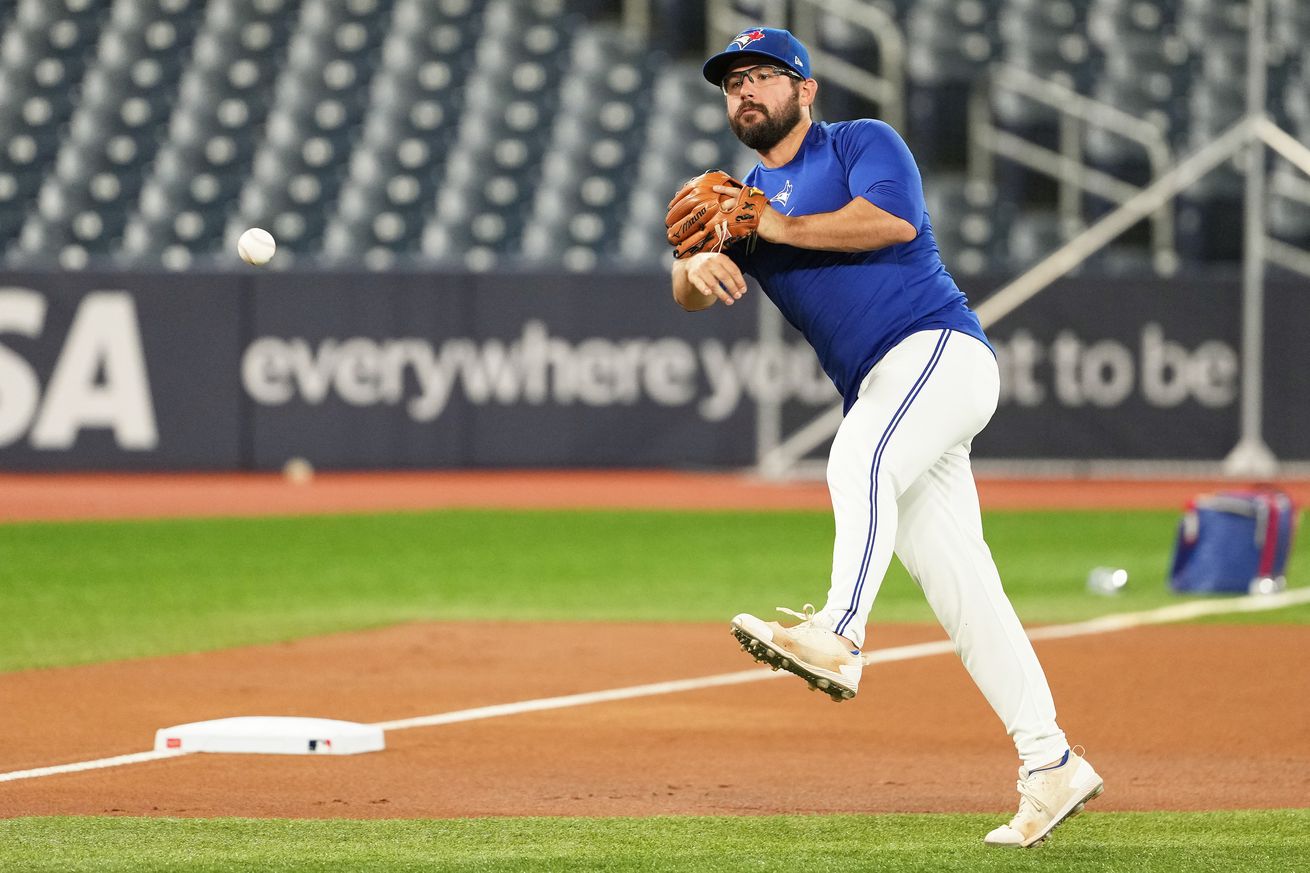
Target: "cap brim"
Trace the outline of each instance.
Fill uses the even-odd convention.
[[[705,62],[702,72],[707,81],[716,86],[720,86],[724,77],[731,68],[739,63],[744,59],[760,59],[770,61],[791,70],[804,78],[805,74],[798,70],[786,59],[777,55],[763,52],[746,50],[732,50],[719,53]]]

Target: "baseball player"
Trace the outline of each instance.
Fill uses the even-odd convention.
[[[998,403],[998,365],[978,320],[941,261],[925,206],[919,169],[899,134],[883,122],[868,119],[827,124],[810,119],[817,88],[806,48],[786,30],[758,27],[744,31],[703,66],[704,76],[723,90],[731,128],[761,159],[741,183],[717,171],[693,180],[674,196],[666,223],[676,257],[672,274],[673,297],[688,312],[738,300],[748,290],[742,274],[751,274],[782,313],[809,341],[844,400],[845,416],[833,442],[826,472],[836,523],[831,584],[822,610],[807,605],[789,626],[742,613],[732,620],[732,632],[756,660],[794,673],[840,702],[859,690],[866,619],[894,552],[918,583],[974,680],[1013,738],[1020,756],[1018,813],[984,837],[988,846],[1031,847],[1103,790],[1102,778],[1065,740],[1043,670],[1004,591],[984,537],[969,457],[972,438],[988,423]]]

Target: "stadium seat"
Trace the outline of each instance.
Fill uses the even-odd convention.
[[[40,222],[45,220],[35,215],[39,193],[59,155],[60,133],[74,112],[76,96],[100,31],[110,12],[111,3],[79,0],[21,0],[5,16],[6,26],[0,46],[0,127],[5,133],[5,145],[0,151],[0,184],[10,195],[0,198],[0,244],[9,263],[57,263],[57,252]],[[21,246],[18,237],[29,218],[35,225]]]
[[[465,113],[441,180],[429,202],[418,250],[423,259],[440,263],[461,263],[474,270],[519,259],[523,232],[538,182],[550,173],[543,170],[543,160],[561,98],[560,87],[579,20],[568,16],[561,4],[526,5],[503,0],[488,4],[476,50],[477,65],[465,85]]]
[[[353,138],[368,107],[369,88],[390,18],[391,0],[356,0],[347,4],[328,0],[304,0],[298,23],[287,45],[286,62],[277,75],[264,138],[256,143],[252,172],[244,184],[236,212],[228,217],[223,248],[231,250],[242,230],[255,225],[268,229],[279,242],[279,257],[273,264],[281,269],[317,257],[330,210],[335,205],[344,167],[350,158]]]
[[[267,123],[272,86],[298,15],[297,4],[288,0],[211,0],[198,23],[189,64],[181,71],[177,105],[165,128],[166,138],[142,187],[141,196],[125,230],[122,257],[127,263],[182,269],[197,264],[230,263],[230,254],[221,256],[229,212],[235,207],[254,160],[256,131]]]
[[[394,10],[392,28],[384,42],[379,69],[373,80],[368,109],[343,182],[340,201],[326,229],[323,255],[329,263],[349,262],[363,256],[370,266],[381,268],[414,258],[419,252],[426,208],[440,185],[465,103],[464,90],[473,61],[482,23],[472,0],[399,0]]]
[[[116,3],[105,21],[83,81],[81,99],[70,117],[67,134],[60,142],[55,164],[41,185],[46,205],[27,217],[26,225],[38,225],[41,231],[24,229],[18,247],[27,263],[55,261],[69,270],[111,260],[118,254],[126,220],[142,184],[144,170],[153,158],[158,144],[157,130],[166,122],[177,94],[177,58],[185,54],[193,35],[201,4],[192,0],[152,0],[134,4]]]
[[[1095,73],[1095,56],[1087,32],[1087,4],[1073,0],[1006,0],[1000,12],[998,28],[1001,60],[1058,83],[1086,92]]]
[[[684,0],[652,0],[649,40],[620,27],[620,4],[594,0],[0,0],[0,251],[10,266],[234,267],[234,238],[249,225],[265,226],[279,238],[275,268],[318,262],[374,268],[541,266],[574,270],[667,263],[662,220],[668,195],[684,180],[714,166],[741,175],[754,160],[727,127],[721,96],[700,77],[706,4]],[[1015,65],[1159,125],[1176,156],[1211,140],[1245,111],[1246,4],[1227,0],[869,0],[893,16],[907,39],[908,140],[923,171],[941,246],[961,274],[1012,268],[1065,234],[1049,225],[1057,188],[1048,178],[1000,161],[994,189],[985,197],[964,182],[968,140],[966,107],[994,62]],[[1279,125],[1310,142],[1310,5],[1300,0],[1270,0],[1270,115]],[[1237,256],[1241,175],[1228,165],[1183,196],[1178,206],[1180,247],[1196,263]],[[787,22],[827,52],[872,70],[882,63],[874,40],[829,10],[815,7]],[[1104,129],[1084,128],[1083,157],[1090,165],[1137,185],[1151,174],[1141,148]],[[1277,160],[1267,208],[1272,233],[1290,242],[1306,241],[1305,203],[1291,166]],[[998,125],[1054,145],[1056,114],[1000,93],[993,102]],[[1087,268],[1130,271],[1144,262],[1144,238],[1135,231]],[[879,109],[834,87],[820,91],[819,117],[834,120]],[[773,0],[728,0],[741,21],[772,20]],[[1089,220],[1111,204],[1088,196]]]
[[[590,269],[617,254],[619,243],[615,229],[625,226],[630,169],[644,151],[643,135],[647,113],[639,113],[634,102],[649,89],[654,69],[661,65],[662,56],[652,56],[639,46],[631,46],[620,31],[594,28],[575,39],[569,73],[561,88],[560,106],[546,160],[548,169],[536,197],[529,229],[523,240],[524,258],[578,270]]]
[[[1177,30],[1176,12],[1171,4],[1130,0],[1093,0],[1088,13],[1088,37],[1103,61],[1089,92],[1093,98],[1168,130],[1176,130],[1186,117],[1186,92],[1191,75],[1189,67],[1190,49]],[[1121,177],[1135,177],[1131,181],[1144,182],[1141,173],[1146,161],[1141,147],[1104,129],[1090,129],[1085,133],[1084,150],[1092,165]]]
[[[969,81],[997,56],[997,20],[982,0],[923,0],[910,7],[906,21],[907,44],[909,49],[908,68],[911,77],[922,84],[936,84]]]
[[[925,181],[925,203],[933,224],[933,232],[948,269],[954,274],[966,276],[981,274],[1000,266],[1004,256],[1004,243],[1009,231],[1005,221],[1006,212],[997,202],[995,189],[989,184],[969,181],[963,173],[940,173]]]
[[[909,140],[919,160],[951,170],[963,167],[966,161],[967,111],[970,94],[998,54],[997,21],[988,4],[977,0],[925,0],[910,7],[905,20],[907,51]]]
[[[1247,4],[1225,0],[1181,0],[1178,13],[1179,32],[1192,51],[1191,85],[1187,101],[1187,119],[1181,142],[1187,151],[1197,149],[1237,121],[1246,111],[1247,27]],[[1240,196],[1242,181],[1233,168],[1222,168],[1208,176],[1188,193],[1189,198],[1198,200],[1221,199],[1230,201]]]

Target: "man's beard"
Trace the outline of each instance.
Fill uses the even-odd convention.
[[[768,152],[792,131],[801,120],[801,112],[798,95],[794,95],[793,99],[785,106],[775,118],[766,108],[758,104],[747,104],[743,107],[739,107],[738,114],[728,120],[734,133],[743,144],[756,151]],[[747,124],[741,121],[740,117],[745,108],[753,109],[763,115],[763,119],[753,124]]]

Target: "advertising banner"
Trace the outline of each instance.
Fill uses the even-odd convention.
[[[831,407],[837,396],[804,340],[788,328],[780,347],[759,342],[759,291],[735,304],[688,315],[672,303],[666,274],[347,274],[251,271],[225,274],[32,274],[0,276],[0,467],[12,470],[278,469],[290,458],[306,458],[318,468],[748,466],[755,460],[759,402],[780,403],[784,435]],[[1221,460],[1237,441],[1240,404],[1240,282],[1209,276],[1204,282],[1075,278],[1062,281],[990,330],[1002,374],[1002,405],[973,450],[980,459]],[[1307,354],[1298,327],[1310,318],[1310,297],[1304,284],[1283,280],[1268,284],[1265,439],[1283,460],[1310,460]]]
[[[673,304],[665,276],[392,276],[387,279],[291,276],[271,278],[256,285],[254,329],[240,363],[244,390],[253,403],[254,465],[271,469],[296,456],[327,466],[740,466],[753,462],[755,397],[774,391],[819,411],[836,396],[807,346],[797,337],[773,365],[761,360],[753,302],[688,315]]]
[[[240,351],[243,319],[239,284],[228,278],[169,275],[62,273],[0,276],[0,470],[229,469],[240,467],[243,421],[241,387],[233,366]]]
[[[1241,399],[1241,281],[1237,276],[1174,280],[1073,277],[1056,284],[989,330],[1002,372],[1002,398],[996,417],[973,447],[980,458],[1123,459],[1221,461],[1239,440]],[[1264,353],[1264,437],[1277,456],[1287,460],[1310,458],[1310,388],[1304,375],[1310,365],[1310,347],[1296,337],[1296,326],[1310,316],[1310,295],[1306,283],[1273,278],[1266,285],[1267,326]]]
[[[1238,440],[1240,376],[1240,295],[1237,288],[1213,283],[1197,288],[1162,284],[1157,281],[1103,281],[1075,279],[1053,287],[989,330],[1002,372],[1002,402],[993,423],[975,443],[979,457],[1086,459],[1221,459]]]

